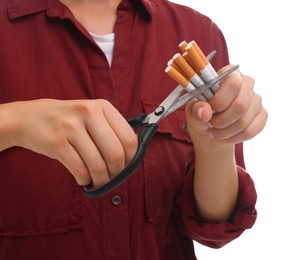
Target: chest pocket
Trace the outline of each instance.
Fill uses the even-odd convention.
[[[153,138],[148,147],[146,155],[144,159],[145,189],[146,210],[148,218],[150,222],[162,222],[167,220],[173,208],[176,198],[179,194],[188,168],[193,158],[193,147],[189,136],[186,130],[186,124],[184,110],[181,109],[160,120],[158,131]],[[152,112],[159,103],[151,100],[143,100],[143,106],[146,113]]]
[[[0,157],[1,180],[0,185],[0,236],[30,236],[54,234],[62,233],[80,229],[83,225],[84,209],[81,190],[72,177],[62,165],[56,161],[20,148],[14,148],[1,152]]]

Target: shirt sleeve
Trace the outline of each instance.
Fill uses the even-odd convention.
[[[255,207],[257,196],[255,186],[252,179],[245,169],[242,159],[242,153],[240,153],[239,159],[241,165],[237,165],[237,169],[239,180],[239,189],[236,208],[234,213],[230,221],[223,221],[215,224],[211,223],[201,222],[198,217],[195,210],[196,206],[193,191],[193,179],[194,175],[190,172],[187,176],[181,193],[177,200],[176,207],[176,217],[178,224],[178,228],[183,234],[200,243],[206,246],[214,248],[220,248],[241,235],[246,229],[250,229],[255,223],[257,216],[257,212]]]

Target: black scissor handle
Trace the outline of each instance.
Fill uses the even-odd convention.
[[[101,186],[95,189],[92,189],[92,183],[86,186],[83,186],[82,188],[85,195],[90,198],[99,198],[110,192],[118,186],[134,173],[134,172],[142,161],[146,152],[147,147],[150,141],[156,132],[158,128],[158,124],[154,123],[144,126],[138,134],[138,148],[136,153],[134,157],[130,163],[117,175],[108,182]]]
[[[139,115],[131,118],[128,118],[126,119],[128,123],[132,128],[133,129],[137,129],[142,127],[145,126],[145,123],[143,123],[144,119],[147,117],[147,113],[143,113]]]

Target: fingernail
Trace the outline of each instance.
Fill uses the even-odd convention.
[[[209,122],[207,122],[206,125],[207,128],[210,129],[208,128],[213,128],[213,125]]]
[[[197,110],[197,116],[200,120],[202,118],[202,114],[203,108],[201,107],[200,106]]]
[[[211,133],[213,132],[207,131],[207,137],[210,139],[214,138],[214,135]]]

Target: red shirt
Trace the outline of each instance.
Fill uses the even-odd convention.
[[[125,260],[185,260],[196,259],[193,247],[193,240],[217,249],[236,238],[246,229],[252,227],[256,218],[256,191],[252,180],[245,170],[243,158],[242,145],[237,146],[237,158],[240,187],[236,211],[230,222],[221,222],[217,224],[201,223],[197,217],[192,187],[193,175],[193,148],[188,135],[184,130],[185,121],[183,109],[160,121],[159,131],[152,140],[143,163],[129,179],[112,192],[99,199],[90,199],[84,196],[80,187],[64,166],[57,161],[21,148],[11,148],[0,153],[0,259],[11,260],[19,259],[90,260],[96,259]],[[178,44],[183,40],[196,40],[206,54],[215,49],[218,53],[211,62],[216,69],[228,64],[227,48],[222,33],[210,19],[190,9],[162,0],[122,1],[118,8],[115,30],[115,42],[112,66],[109,67],[105,56],[90,35],[74,17],[70,11],[56,0],[1,0],[0,8],[0,103],[43,98],[68,99],[107,99],[126,117],[131,117],[143,112],[151,112],[177,84],[164,71],[167,62],[178,50]]]

